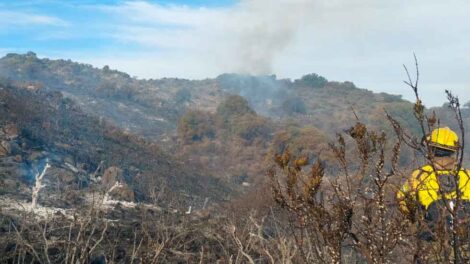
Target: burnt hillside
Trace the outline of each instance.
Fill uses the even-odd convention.
[[[44,158],[56,159],[59,164],[65,159],[73,166],[82,170],[87,174],[94,172],[101,162],[103,168],[117,166],[123,171],[123,176],[128,185],[132,187],[138,199],[143,200],[148,199],[149,193],[145,186],[152,182],[157,189],[164,185],[172,191],[166,194],[173,197],[199,197],[206,196],[216,199],[223,198],[227,188],[221,183],[197,169],[188,167],[182,162],[165,153],[156,144],[150,143],[139,137],[129,134],[99,118],[90,116],[82,111],[79,106],[69,99],[64,97],[58,92],[49,92],[42,90],[30,90],[26,87],[19,87],[8,84],[0,84],[0,127],[14,126],[17,131],[18,136],[9,143],[5,143],[9,146],[4,158],[16,156],[19,167],[23,163],[33,164],[37,159]],[[4,175],[4,177],[16,177],[19,175]]]
[[[31,52],[26,54],[9,54],[0,59],[0,77],[15,81],[23,82],[47,91],[59,91],[66,97],[72,99],[87,113],[104,118],[121,128],[154,140],[168,139],[176,131],[177,121],[186,111],[194,109],[215,112],[217,106],[230,94],[240,95],[247,99],[255,111],[262,115],[282,120],[293,119],[302,123],[319,127],[329,132],[337,131],[337,125],[354,118],[351,110],[354,109],[360,117],[371,123],[377,122],[383,112],[383,108],[394,109],[408,122],[411,116],[405,113],[412,105],[395,95],[373,93],[365,89],[358,88],[351,82],[332,82],[316,74],[308,74],[297,80],[277,79],[275,75],[267,76],[256,76],[233,74],[223,74],[214,79],[190,80],[170,78],[142,80],[132,77],[127,74],[106,67],[99,69],[86,64],[75,63],[69,60],[59,60],[41,59]]]
[[[125,73],[105,67],[101,69],[67,60],[41,59],[31,52],[26,54],[10,54],[0,59],[0,77],[17,83],[21,86],[42,93],[51,93],[74,105],[89,116],[101,121],[127,137],[142,137],[152,142],[158,142],[159,146],[188,164],[211,171],[205,173],[239,183],[243,179],[262,179],[267,153],[271,154],[290,142],[278,143],[299,133],[303,136],[317,138],[316,133],[312,136],[300,131],[319,131],[321,142],[311,142],[315,146],[327,144],[337,133],[352,126],[358,121],[393,135],[393,130],[385,118],[385,110],[392,115],[414,134],[421,134],[412,113],[413,104],[396,95],[377,93],[357,87],[351,82],[334,82],[316,74],[307,74],[297,80],[279,79],[274,75],[266,76],[255,76],[235,74],[223,74],[214,79],[192,80],[169,78],[143,80],[132,77]],[[242,96],[249,103],[250,110],[257,113],[251,115],[237,114],[230,116],[228,121],[218,113],[218,108],[233,94]],[[447,107],[432,108],[442,119],[441,123],[455,127]],[[322,152],[321,148],[316,148],[315,152]]]

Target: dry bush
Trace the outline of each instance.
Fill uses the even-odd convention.
[[[357,123],[354,127],[349,130],[349,134],[356,145],[357,154],[352,157],[347,156],[346,147],[346,140],[342,135],[338,135],[337,142],[330,145],[337,159],[340,171],[340,176],[336,177],[332,175],[325,176],[325,171],[321,161],[317,159],[309,171],[305,171],[305,167],[308,163],[308,158],[304,156],[293,158],[288,150],[276,157],[277,168],[269,171],[276,200],[282,207],[287,209],[292,218],[290,223],[304,261],[310,263],[339,263],[345,260],[345,256],[351,259],[367,261],[371,263],[386,263],[396,258],[396,247],[401,239],[399,235],[406,228],[407,222],[398,220],[401,216],[394,206],[395,200],[393,194],[398,190],[391,179],[398,157],[400,144],[396,144],[389,164],[385,163],[386,157],[384,148],[386,140],[385,135],[369,130],[361,123]],[[286,179],[278,179],[277,174],[285,175]],[[388,221],[396,217],[398,221]]]
[[[141,208],[135,212],[118,210],[108,214],[98,210],[84,211],[76,215],[71,219],[58,215],[39,220],[32,215],[12,216],[0,215],[2,226],[0,241],[0,248],[3,252],[0,258],[0,263],[165,263],[298,263],[299,257],[297,253],[298,249],[294,241],[285,236],[277,236],[285,231],[278,225],[268,222],[267,217],[260,217],[247,213],[245,221],[236,223],[225,217],[217,217],[175,214],[163,211],[152,211]]]
[[[337,161],[333,169],[324,167],[324,163],[318,158],[311,165],[308,155],[292,155],[288,149],[275,157],[276,165],[268,172],[275,200],[290,215],[291,239],[295,240],[303,261],[307,263],[439,263],[445,262],[464,263],[468,260],[468,224],[469,216],[464,207],[458,184],[455,184],[455,207],[448,206],[449,202],[443,197],[444,206],[435,225],[430,225],[426,218],[426,213],[413,197],[406,197],[408,210],[403,212],[399,210],[396,194],[411,172],[408,168],[399,165],[400,153],[403,147],[413,152],[415,157],[409,164],[435,164],[435,160],[427,141],[420,140],[436,128],[440,127],[440,123],[433,113],[427,114],[418,94],[419,70],[416,62],[416,78],[414,82],[406,69],[409,78],[406,82],[415,92],[416,102],[412,111],[421,133],[416,135],[408,131],[391,114],[386,115],[396,135],[388,135],[382,131],[375,131],[358,122],[344,133],[338,134],[336,140],[329,145]],[[458,98],[447,92],[450,107],[455,115],[461,137],[461,147],[457,154],[457,165],[452,174],[455,182],[462,167],[465,140],[463,123]],[[431,231],[435,238],[430,241],[423,240],[423,235]]]

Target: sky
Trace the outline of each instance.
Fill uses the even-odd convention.
[[[176,77],[194,79],[212,78],[227,72],[254,74],[275,74],[280,78],[296,79],[308,73],[316,73],[335,81],[351,81],[359,87],[374,91],[403,95],[405,99],[414,100],[412,90],[402,82],[407,78],[402,64],[407,65],[413,73],[414,64],[413,53],[417,55],[420,72],[420,94],[426,106],[439,106],[447,99],[444,92],[447,88],[458,96],[463,103],[470,101],[470,8],[470,1],[464,0],[223,0],[134,1],[114,0],[70,0],[66,1],[52,0],[0,0],[0,54],[34,52],[40,57],[69,59],[99,67],[106,65],[140,78]]]

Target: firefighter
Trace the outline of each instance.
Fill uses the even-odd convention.
[[[410,219],[415,220],[417,210],[424,210],[424,219],[428,226],[428,230],[419,234],[420,238],[430,241],[435,239],[434,233],[437,223],[444,223],[448,227],[455,221],[459,221],[469,217],[470,209],[470,192],[469,171],[462,168],[459,169],[456,154],[460,147],[458,135],[448,127],[434,129],[431,134],[426,137],[430,162],[412,173],[411,177],[406,181],[397,194],[400,208]],[[453,211],[459,204],[459,211]],[[453,215],[457,216],[460,219],[454,219]]]

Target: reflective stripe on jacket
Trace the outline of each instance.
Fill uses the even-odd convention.
[[[429,164],[419,169],[414,171],[411,176],[402,187],[397,194],[401,209],[405,211],[408,211],[406,203],[406,197],[413,200],[417,199],[422,206],[426,209],[428,209],[429,205],[436,201],[443,199],[443,196],[449,200],[457,198],[456,189],[456,184],[458,184],[461,194],[461,199],[464,200],[470,201],[470,192],[469,171],[465,170],[461,170],[458,174],[458,182],[456,182],[452,171],[446,170],[438,170],[437,174]]]

